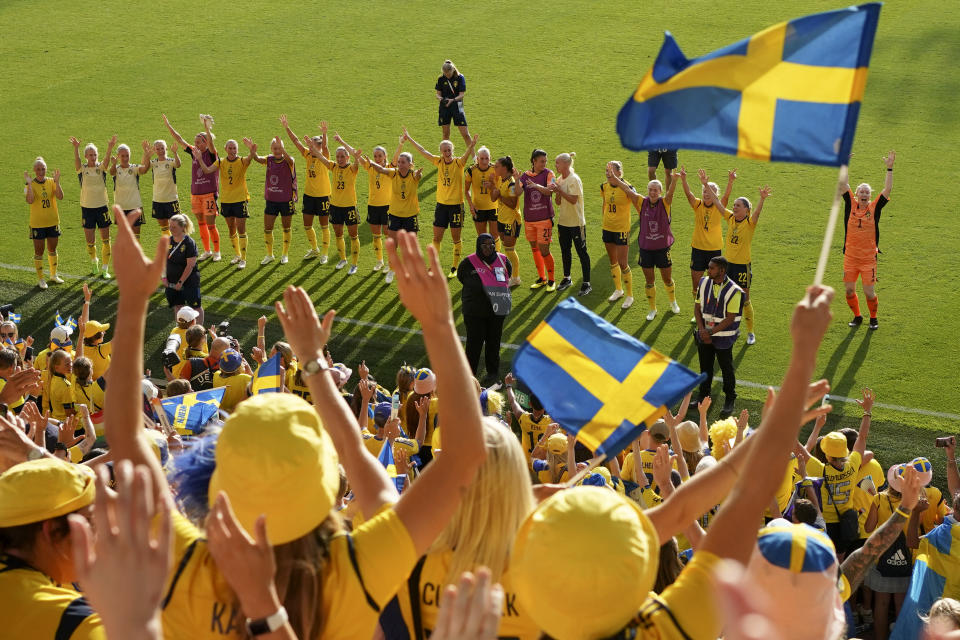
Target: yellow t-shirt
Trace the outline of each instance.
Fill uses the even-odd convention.
[[[73,398],[75,405],[85,404],[91,414],[97,413],[103,409],[105,405],[105,390],[103,386],[104,381],[98,378],[88,385],[83,385],[79,383],[75,383],[72,387]]]
[[[382,449],[384,441],[382,438],[378,438],[366,428],[361,431],[363,442],[367,449],[374,457],[378,457]],[[394,455],[401,451],[408,455],[416,455],[419,451],[419,445],[415,439],[398,437],[394,439]]]
[[[436,199],[439,204],[454,205],[463,204],[463,186],[465,161],[455,157],[452,162],[446,163],[440,156],[431,156],[430,161],[437,169],[437,180]]]
[[[68,638],[72,640],[106,640],[106,633],[99,615],[94,611],[80,593],[69,587],[59,585],[47,576],[19,559],[0,554],[0,617],[3,621],[0,636],[11,639],[30,638]]]
[[[602,230],[620,233],[629,233],[630,227],[632,203],[626,192],[622,188],[612,185],[608,182],[604,182],[601,186],[603,205]],[[633,190],[632,185],[626,184]]]
[[[241,372],[231,376],[223,376],[220,371],[216,371],[213,376],[213,388],[226,387],[226,390],[220,404],[220,408],[224,411],[228,413],[232,412],[239,403],[248,397],[247,390],[252,380],[252,376]]]
[[[49,392],[45,398],[45,402],[52,418],[62,421],[66,419],[68,412],[72,412],[74,404],[73,385],[71,381],[61,374],[51,373],[49,381]]]
[[[80,180],[81,189],[80,194],[80,201],[81,207],[88,208],[94,208],[103,207],[108,205],[108,198],[106,184],[106,173],[99,164],[93,167],[84,165],[77,173]]]
[[[236,203],[249,201],[250,196],[246,179],[246,173],[249,166],[244,164],[243,159],[239,156],[233,160],[229,160],[225,156],[219,159],[220,195],[221,203]]]
[[[640,455],[641,464],[639,471],[647,476],[649,484],[648,487],[651,491],[656,492],[658,486],[656,482],[653,478],[653,462],[655,457],[656,451],[646,450],[641,450]],[[634,477],[635,460],[632,451],[627,453],[621,466],[621,477],[630,482],[635,482]],[[672,464],[672,469],[677,469],[677,464],[675,460]]]
[[[501,181],[498,186],[499,194],[497,202],[497,219],[499,223],[507,226],[511,225],[520,220],[520,215],[519,211],[520,201],[514,192],[515,181],[511,176],[509,178]],[[503,199],[504,196],[517,197],[516,204],[512,207],[508,206]]]
[[[539,420],[535,420],[531,412],[523,412],[518,420],[521,433],[521,443],[528,465],[532,465],[532,453],[546,429],[553,421],[551,417],[546,413],[542,414]]]
[[[732,215],[728,210],[714,206],[706,207],[701,199],[696,199],[693,207],[695,215],[694,230],[691,245],[694,248],[702,250],[722,250],[724,242],[720,218]]]
[[[131,164],[127,167],[122,167],[118,164],[115,168],[115,175],[113,176],[114,192],[114,203],[119,206],[125,211],[137,209],[142,207],[142,203],[139,185],[139,181],[140,175],[139,170],[140,164]]]
[[[84,356],[91,360],[93,367],[92,378],[96,380],[105,374],[110,365],[112,354],[112,343],[106,342],[93,347],[84,346]]]
[[[52,178],[45,178],[43,182],[39,182],[34,178],[29,185],[33,192],[33,201],[30,205],[30,217],[29,224],[31,228],[53,227],[59,225],[58,202],[56,195],[56,184]]]
[[[309,150],[303,150],[302,155],[306,161],[306,180],[304,194],[313,197],[329,197],[331,194],[331,185],[329,173],[327,167],[322,163],[320,159],[312,155]]]
[[[390,205],[392,197],[392,181],[389,177],[380,173],[368,165],[367,167],[368,177],[368,206],[386,206]],[[391,168],[394,166],[388,164],[386,168]]]
[[[332,192],[329,201],[331,205],[339,207],[356,207],[357,203],[357,199],[355,185],[358,172],[358,168],[356,164],[352,163],[342,168],[334,162],[332,170]]]
[[[173,202],[178,200],[176,180],[176,169],[175,160],[169,157],[169,156],[162,161],[155,157],[150,159],[153,178],[152,197],[153,202],[162,203]]]
[[[851,497],[859,469],[861,465],[861,455],[857,452],[851,452],[843,468],[839,470],[828,464],[824,464],[815,458],[810,458],[806,465],[806,475],[813,478],[822,477],[826,479],[821,486],[821,509],[826,523],[834,523],[839,522],[838,512],[842,514],[849,509],[854,508]]]
[[[18,408],[24,404],[25,400],[23,396],[22,396],[12,403],[8,403],[8,408],[14,410]],[[0,391],[1,393],[7,384],[7,380],[3,378],[0,378]]]
[[[775,494],[775,497],[780,513],[779,515],[771,514],[769,509],[765,509],[765,517],[779,517],[789,505],[794,494],[796,484],[803,479],[798,470],[798,463],[795,458],[791,458],[786,468],[784,476]]]
[[[420,616],[422,629],[429,635],[435,630],[439,607],[439,601],[445,587],[444,581],[452,561],[453,551],[433,552],[426,556],[421,570],[417,591],[420,596]],[[504,589],[504,601],[498,633],[498,638],[508,638],[520,640],[536,640],[541,637],[539,628],[517,602],[516,594],[513,590],[509,569],[505,569],[498,581]],[[413,618],[408,588],[401,587],[397,594],[401,612],[412,638],[416,637],[416,631],[413,627]]]
[[[731,212],[726,218],[728,224],[724,254],[728,261],[735,264],[749,264],[751,260],[751,247],[756,225],[752,222],[750,213],[738,223]]]
[[[489,164],[487,169],[481,169],[475,164],[467,169],[465,179],[465,186],[470,187],[470,194],[474,207],[478,210],[492,210],[498,208],[492,199],[486,186],[483,185],[484,181],[492,180],[494,184],[494,189],[499,187],[500,179],[495,172],[494,164]]]
[[[391,183],[392,192],[389,210],[389,214],[396,217],[407,218],[418,215],[420,211],[417,189],[420,181],[416,176],[416,172],[411,168],[405,176],[401,176],[399,169],[390,169]]]
[[[722,619],[719,613],[713,575],[721,559],[710,552],[697,551],[675,581],[658,596],[651,592],[631,626],[642,630],[638,637],[653,640],[685,640],[689,638],[716,638],[720,635]]]

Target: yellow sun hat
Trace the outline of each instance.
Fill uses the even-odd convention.
[[[87,466],[69,464],[54,458],[45,457],[37,460],[19,463],[0,475],[0,527],[13,527],[38,522],[71,513],[92,504],[95,494],[95,475]]]

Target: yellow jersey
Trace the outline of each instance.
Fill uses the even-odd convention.
[[[109,341],[93,347],[84,346],[84,356],[91,360],[93,367],[92,378],[96,380],[105,374],[110,365],[112,354],[112,345]]]
[[[106,173],[98,163],[96,166],[91,167],[85,165],[77,172],[81,187],[80,196],[80,201],[81,207],[88,208],[96,208],[108,206],[108,199],[106,183]]]
[[[777,503],[780,514],[778,515],[771,514],[769,508],[765,510],[765,517],[780,517],[791,503],[797,485],[803,478],[799,471],[799,463],[795,458],[791,458],[788,464],[783,478],[775,494],[775,499]]]
[[[509,226],[520,220],[520,215],[519,211],[520,203],[520,199],[514,192],[515,180],[511,176],[506,179],[500,181],[498,186],[499,196],[497,202],[497,219],[499,223],[504,225]],[[504,196],[515,197],[517,198],[515,206],[511,207],[506,204],[503,200]]]
[[[246,177],[246,173],[249,166],[244,164],[243,159],[239,156],[233,160],[229,160],[225,156],[219,159],[220,193],[221,202],[225,204],[245,202],[250,199]]]
[[[411,168],[406,175],[402,176],[399,169],[390,169],[391,189],[392,189],[389,214],[396,217],[407,218],[418,215],[420,211],[417,189],[420,180],[416,176],[416,172]]]
[[[410,535],[392,507],[388,506],[349,533],[353,540],[355,563],[351,560],[346,534],[336,534],[330,542],[329,557],[322,571],[319,608],[323,627],[320,638],[332,640],[372,637],[380,615],[368,603],[365,591],[382,609],[407,579],[417,560]],[[173,564],[163,592],[168,595],[161,615],[164,634],[167,639],[220,640],[224,638],[246,639],[245,617],[226,581],[218,571],[201,532],[182,515],[173,512]]]
[[[551,417],[546,413],[542,414],[539,420],[535,419],[531,412],[523,412],[518,420],[521,433],[521,445],[527,460],[528,466],[532,464],[532,453],[546,429],[553,421]]]
[[[805,470],[806,476],[814,478],[823,478],[824,482],[821,486],[821,511],[826,523],[839,523],[839,515],[854,507],[851,497],[862,459],[859,452],[854,451],[850,453],[842,469],[837,469],[829,464],[824,464],[814,457],[808,460]]]
[[[384,441],[383,438],[379,438],[367,429],[362,429],[361,434],[363,442],[367,449],[374,457],[378,457],[382,449]],[[394,441],[393,450],[395,457],[398,452],[404,452],[409,456],[419,453],[419,445],[415,439],[398,437]]]
[[[342,167],[334,163],[331,170],[332,174],[332,184],[333,188],[329,201],[330,205],[340,207],[356,207],[357,203],[357,199],[355,187],[356,180],[358,173],[358,168],[356,164],[352,163]]]
[[[139,173],[140,164],[131,164],[126,167],[118,165],[115,168],[115,175],[113,176],[114,194],[114,204],[120,206],[122,210],[127,211],[142,208],[142,203],[139,185],[140,171]]]
[[[86,405],[90,413],[93,414],[102,411],[105,405],[105,380],[101,378],[96,378],[93,382],[88,385],[83,385],[78,382],[72,386],[74,405]]]
[[[463,186],[465,161],[460,158],[455,158],[448,164],[440,156],[431,156],[430,161],[437,169],[437,177],[436,200],[438,204],[458,205],[463,203]]]
[[[603,205],[602,230],[620,233],[629,233],[630,229],[632,202],[627,194],[622,188],[612,185],[608,182],[604,182],[601,186]],[[632,191],[633,186],[627,183]]]
[[[496,175],[494,165],[490,163],[486,169],[481,169],[475,164],[468,168],[464,179],[466,184],[470,189],[470,194],[474,207],[478,210],[493,210],[497,206],[491,198],[489,191],[484,185],[484,181],[492,180],[494,184],[494,189],[498,188],[501,179]]]
[[[329,173],[327,167],[322,163],[320,159],[312,155],[309,150],[305,150],[301,153],[306,161],[306,178],[304,194],[313,197],[329,197],[331,194],[331,185]]]
[[[724,252],[724,256],[730,262],[736,264],[749,264],[751,260],[751,247],[756,225],[752,222],[750,213],[741,221],[737,221],[731,212],[726,218],[728,224]]]
[[[43,182],[39,182],[34,178],[29,185],[33,192],[33,201],[30,205],[30,213],[29,224],[31,228],[53,227],[59,225],[58,202],[56,195],[56,185],[54,179],[47,177]]]
[[[722,623],[714,585],[714,574],[720,562],[720,557],[706,551],[697,551],[674,582],[659,595],[650,593],[636,616],[627,628],[638,632],[637,637],[664,640],[682,640],[688,638],[715,638],[720,636]]]
[[[386,206],[390,205],[392,197],[392,182],[389,176],[381,174],[368,164],[366,168],[368,175],[368,206]],[[393,164],[388,164],[386,168],[393,168]]]
[[[213,388],[226,387],[225,392],[220,404],[220,408],[224,411],[228,413],[232,412],[239,403],[248,397],[248,388],[252,380],[252,376],[241,372],[234,375],[224,376],[218,369],[213,376]]]
[[[21,395],[18,399],[11,403],[8,403],[8,408],[15,410],[22,406],[25,402],[25,398]],[[6,385],[8,381],[4,378],[0,378],[0,392],[2,392]]]
[[[639,472],[646,475],[649,483],[648,488],[652,491],[656,492],[658,485],[653,478],[653,463],[656,452],[655,450],[640,450],[640,467]],[[621,468],[621,478],[631,482],[635,482],[634,478],[635,462],[634,456],[631,450],[624,458]],[[677,470],[677,462],[673,460],[672,468]]]
[[[176,181],[176,164],[173,158],[168,157],[161,161],[154,156],[150,161],[153,178],[152,197],[153,202],[162,203],[178,201],[178,195]]]
[[[696,199],[693,207],[695,215],[694,229],[691,246],[696,249],[713,251],[723,249],[723,235],[721,225],[721,219],[732,215],[730,211],[715,205],[706,207],[701,199]]]
[[[73,384],[71,380],[60,374],[51,372],[49,380],[48,389],[44,399],[50,413],[50,417],[61,421],[65,420],[68,414],[73,412],[74,405]]]

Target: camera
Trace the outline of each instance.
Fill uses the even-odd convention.
[[[5,319],[9,319],[10,314],[14,311],[14,304],[6,304],[0,305],[0,318]]]
[[[179,334],[173,333],[167,337],[162,354],[162,361],[165,368],[171,369],[181,361],[178,352],[182,342]]]
[[[229,333],[230,323],[228,320],[224,320],[217,325],[216,333],[218,337],[229,337]]]

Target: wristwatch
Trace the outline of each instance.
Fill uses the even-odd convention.
[[[40,447],[32,447],[27,456],[27,460],[32,461],[40,459],[45,456],[45,450]]]
[[[268,617],[256,619],[246,619],[246,627],[249,634],[253,636],[257,636],[271,633],[280,629],[288,622],[289,618],[285,607],[281,606],[279,610]]]
[[[323,358],[317,358],[308,361],[303,364],[300,369],[304,377],[309,377],[329,369],[329,368],[326,362]]]

